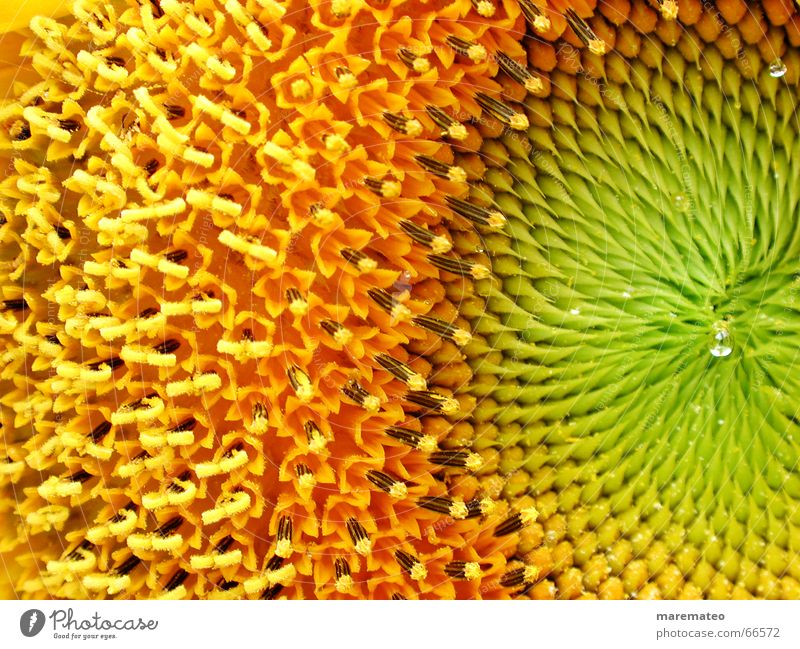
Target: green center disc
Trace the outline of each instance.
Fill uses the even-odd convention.
[[[486,151],[502,159],[487,174],[497,204],[508,214],[510,239],[493,238],[488,248],[497,252],[492,266],[502,285],[486,286],[488,313],[475,323],[498,354],[472,359],[477,374],[494,376],[477,390],[485,397],[476,416],[504,425],[498,443],[506,472],[526,471],[533,495],[555,490],[577,563],[585,571],[600,555],[604,572],[620,574],[629,596],[635,596],[643,581],[624,572],[633,561],[644,560],[648,581],[657,579],[667,565],[706,592],[721,578],[757,596],[771,595],[772,578],[800,572],[789,558],[800,549],[800,477],[798,473],[800,386],[797,369],[800,351],[798,205],[800,186],[792,170],[797,158],[796,92],[766,67],[751,82],[710,47],[698,65],[687,63],[677,49],[667,49],[659,71],[637,61],[612,60],[617,80],[553,75],[554,94],[545,102],[529,102],[534,125],[521,140],[508,133]],[[631,556],[618,562],[613,555],[623,540]],[[662,582],[662,595],[676,595]]]

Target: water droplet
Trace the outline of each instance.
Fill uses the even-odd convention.
[[[771,77],[776,78],[780,78],[784,76],[787,70],[786,64],[780,59],[776,59],[769,67],[769,73]]]
[[[570,313],[573,315],[580,315],[580,309],[578,308],[574,308],[570,310]]]
[[[725,421],[724,419],[718,419],[717,422],[719,426],[724,425]]]
[[[733,352],[733,341],[729,331],[727,322],[723,321],[717,321],[712,326],[712,330],[710,342],[710,352],[713,357],[727,357]]]
[[[683,212],[687,210],[689,205],[687,204],[689,203],[686,196],[682,193],[677,193],[673,198],[673,204],[677,210]]]
[[[627,299],[632,297],[632,295],[629,291],[625,290],[627,291],[623,291],[622,296]]]

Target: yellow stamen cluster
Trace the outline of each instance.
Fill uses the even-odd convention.
[[[495,471],[467,420],[475,399],[458,391],[472,376],[459,348],[472,340],[458,306],[490,272],[486,257],[458,244],[482,228],[501,228],[505,218],[468,191],[481,174],[479,133],[467,118],[498,128],[527,129],[528,116],[501,94],[496,53],[523,60],[520,39],[528,13],[513,3],[459,1],[435,10],[420,2],[312,1],[309,6],[292,0],[160,0],[111,3],[77,0],[70,19],[36,18],[22,50],[25,70],[0,108],[0,156],[7,173],[0,183],[2,444],[0,448],[0,519],[6,528],[0,552],[15,553],[13,587],[19,597],[498,597],[512,594],[523,581],[501,580],[527,514],[514,520],[482,474]],[[547,9],[559,34],[565,19]]]

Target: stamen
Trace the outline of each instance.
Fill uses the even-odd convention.
[[[129,424],[151,421],[164,412],[164,403],[157,394],[150,394],[131,403],[120,406],[118,410],[111,415],[111,424],[122,426]],[[167,393],[169,394],[169,384],[167,384]]]
[[[443,110],[436,106],[432,105],[426,105],[425,110],[430,117],[442,130],[441,137],[447,137],[456,141],[461,141],[465,140],[468,134],[465,126],[461,123],[453,118]]]
[[[304,498],[308,498],[316,484],[316,479],[310,468],[306,465],[301,463],[295,466],[295,472],[298,478],[298,488]]]
[[[275,584],[263,592],[260,599],[265,600],[271,600],[275,599],[284,588],[282,584]]]
[[[402,230],[413,240],[418,243],[431,249],[436,253],[445,253],[450,251],[452,247],[452,243],[445,237],[440,235],[436,235],[429,230],[420,226],[409,220],[401,220],[399,224]]]
[[[472,4],[478,14],[483,17],[489,18],[495,15],[496,9],[495,5],[489,0],[472,0]]]
[[[177,119],[185,117],[185,108],[181,106],[169,104],[164,104],[164,108],[166,112],[167,119],[171,121]]]
[[[298,289],[294,288],[288,288],[285,293],[287,301],[289,304],[289,309],[292,314],[297,316],[301,316],[306,314],[308,310],[308,303]]]
[[[463,500],[442,496],[429,496],[419,498],[417,502],[422,508],[432,511],[450,516],[456,520],[461,520],[467,518],[470,512],[466,504]]]
[[[222,385],[221,378],[213,371],[211,372],[199,373],[194,376],[181,381],[170,382],[166,384],[166,395],[171,398],[190,395],[199,395],[207,391],[219,389]]]
[[[544,32],[550,29],[551,25],[550,20],[534,2],[533,0],[518,0],[521,9],[526,20],[533,29],[538,32]]]
[[[402,47],[397,50],[397,57],[411,70],[420,73],[424,73],[430,70],[431,65],[428,59],[424,56],[418,56],[409,49],[404,47]]]
[[[472,337],[468,331],[458,328],[448,322],[429,316],[415,316],[411,321],[416,325],[426,330],[433,332],[443,338],[451,341],[460,346],[465,345],[471,341]]]
[[[506,222],[506,218],[500,211],[477,206],[472,204],[467,201],[451,196],[446,196],[445,201],[451,210],[475,224],[495,228],[500,228],[504,226]]]
[[[449,165],[427,155],[416,155],[415,159],[420,166],[426,171],[438,177],[446,179],[452,182],[458,182],[462,183],[467,181],[467,175],[465,171],[461,166]]]
[[[186,482],[191,477],[191,473],[188,469],[180,474],[175,478],[173,480],[167,488],[167,491],[174,493],[182,493],[186,491],[186,487],[179,483]]]
[[[93,443],[97,443],[102,440],[105,436],[111,429],[112,425],[108,421],[104,421],[98,425],[89,433],[88,437]]]
[[[351,248],[343,248],[340,252],[341,256],[348,262],[355,267],[362,273],[377,270],[377,262],[362,252]]]
[[[530,124],[527,116],[523,113],[517,112],[508,105],[481,92],[475,94],[475,100],[486,112],[505,125],[515,130],[527,130]]]
[[[414,556],[402,550],[396,550],[395,555],[398,562],[403,569],[408,572],[412,579],[416,581],[422,581],[427,575],[427,570],[423,564]]]
[[[327,444],[327,440],[322,433],[317,424],[310,420],[305,422],[304,428],[309,446],[309,450],[315,453],[318,453],[324,450]]]
[[[384,353],[380,353],[375,356],[375,360],[381,367],[401,381],[405,383],[411,390],[427,390],[427,383],[424,377],[405,364]]]
[[[198,421],[193,417],[189,417],[167,431],[166,438],[167,444],[172,447],[184,446],[194,443],[194,438],[193,431]]]
[[[345,395],[367,411],[373,413],[380,411],[380,399],[366,391],[357,380],[350,380],[341,390]]]
[[[343,593],[351,591],[354,585],[349,565],[345,559],[341,557],[337,557],[334,564],[335,572],[335,587],[338,592]]]
[[[433,452],[438,446],[436,439],[432,436],[423,434],[423,433],[402,427],[390,426],[385,429],[386,434],[395,439],[413,448],[417,448],[424,452]]]
[[[321,203],[314,203],[309,208],[309,213],[314,222],[320,227],[325,229],[329,228],[334,224],[336,216],[334,212],[326,207]]]
[[[247,428],[249,432],[256,434],[262,434],[267,431],[269,424],[267,405],[261,402],[257,402],[252,406],[251,417],[251,422]]]
[[[220,540],[214,547],[214,552],[219,554],[223,554],[227,552],[236,540],[230,535],[227,535]]]
[[[20,311],[28,309],[29,307],[27,303],[22,297],[18,299],[3,300],[3,305],[5,310],[16,311]]]
[[[519,513],[515,513],[496,527],[493,535],[496,537],[504,536],[518,531],[523,528],[521,517]]]
[[[191,431],[196,427],[197,421],[194,417],[189,417],[177,425],[173,427],[170,431],[172,433]]]
[[[401,192],[401,187],[400,183],[394,180],[382,180],[371,177],[365,177],[363,180],[364,185],[379,197],[388,198],[395,198],[399,196]]]
[[[406,497],[408,492],[406,484],[400,480],[391,476],[387,473],[370,469],[366,474],[368,480],[377,487],[391,496],[396,499],[401,499]]]
[[[179,516],[175,516],[167,521],[156,529],[153,533],[154,535],[163,539],[169,536],[180,528],[184,521],[183,517]]]
[[[408,600],[405,596],[398,592],[396,592],[392,594],[391,599],[394,600]]]
[[[162,354],[171,354],[179,348],[181,344],[178,340],[174,339],[169,339],[159,344],[152,347],[157,353]]]
[[[514,569],[507,572],[501,577],[500,583],[501,587],[510,588],[533,584],[539,578],[539,568],[534,565],[526,565],[526,566]]]
[[[568,8],[565,13],[568,23],[582,43],[593,53],[599,56],[605,55],[607,50],[607,46],[605,42],[597,37],[584,19],[579,16],[573,8]]]
[[[369,297],[385,311],[395,320],[399,320],[406,319],[411,316],[411,311],[403,304],[397,301],[393,296],[383,289],[372,288],[367,291]]]
[[[84,539],[80,544],[67,554],[66,554],[64,558],[69,561],[78,561],[84,559],[84,552],[93,550],[95,546],[89,540]]]
[[[131,555],[130,557],[113,569],[112,573],[118,576],[123,576],[127,575],[131,572],[141,563],[141,559],[135,555]]]
[[[127,208],[120,211],[121,220],[126,223],[132,223],[168,217],[173,217],[185,211],[186,207],[186,202],[181,198],[177,198],[163,203],[150,205],[145,207]]]
[[[428,409],[434,412],[445,414],[453,414],[459,411],[460,406],[457,400],[451,397],[447,397],[432,391],[408,391],[405,396],[406,400],[412,403]]]
[[[219,242],[237,252],[248,255],[253,258],[264,262],[273,263],[277,261],[278,257],[277,251],[270,247],[261,244],[249,236],[238,236],[228,230],[222,230],[218,236]]]
[[[196,208],[216,212],[221,212],[227,216],[235,218],[240,216],[243,208],[228,195],[220,194],[216,195],[210,192],[203,191],[192,188],[186,194],[186,198],[185,202]],[[244,237],[239,237],[228,231],[223,231],[219,237],[220,242],[234,249],[234,239],[239,239],[244,241]],[[221,236],[225,234],[225,241]]]
[[[241,135],[248,135],[251,129],[251,124],[231,110],[213,102],[203,95],[199,95],[194,98],[194,107],[212,117]]]
[[[493,536],[498,537],[508,535],[518,531],[527,525],[537,520],[538,516],[538,512],[535,508],[531,507],[515,513],[510,516],[496,527]]]
[[[327,333],[333,337],[336,342],[342,345],[347,345],[352,340],[353,336],[352,332],[339,323],[331,320],[322,320],[320,323],[320,327]]]
[[[160,5],[160,0],[149,0],[152,8],[153,14],[156,19],[160,18],[164,16],[164,12]]]
[[[541,79],[533,75],[528,69],[511,58],[502,52],[496,52],[495,58],[501,70],[515,81],[523,85],[527,91],[536,94],[541,92],[544,87]]]
[[[479,563],[475,562],[457,561],[447,563],[444,570],[445,574],[455,579],[468,580],[476,580],[482,578],[482,571]]]
[[[203,524],[210,525],[225,519],[229,519],[248,510],[250,508],[252,501],[251,495],[242,489],[237,489],[229,493],[224,494],[219,500],[217,506],[211,509],[202,512],[201,517]]]
[[[480,454],[461,449],[455,450],[443,450],[432,453],[428,458],[430,462],[439,466],[465,468],[471,471],[476,471],[482,466],[483,462]]]
[[[188,252],[184,250],[175,250],[164,254],[165,259],[173,263],[178,263],[188,258]]]
[[[417,137],[422,134],[423,130],[422,124],[416,118],[408,118],[397,113],[386,111],[383,114],[383,119],[393,130],[411,137]]]
[[[314,398],[315,394],[314,387],[308,375],[296,365],[292,365],[287,369],[287,373],[290,383],[298,398],[303,403],[308,403]]]
[[[335,74],[340,85],[346,89],[350,89],[355,88],[358,84],[358,79],[349,68],[342,66],[338,66],[335,70]]]
[[[293,530],[293,524],[291,518],[284,516],[279,519],[278,524],[276,538],[276,548],[275,552],[276,556],[286,559],[290,557],[294,550],[292,546]]]
[[[148,176],[152,176],[158,169],[160,165],[159,161],[153,158],[146,162],[144,166],[144,170]]]
[[[185,581],[188,578],[189,574],[188,572],[182,569],[178,569],[172,576],[164,587],[164,590],[168,592],[173,591],[180,587]]]
[[[230,473],[236,469],[243,467],[248,463],[249,457],[246,452],[242,443],[238,442],[225,451],[219,461],[200,462],[195,465],[195,474],[200,478],[205,478],[217,475]]]
[[[496,503],[488,498],[479,499],[475,498],[465,503],[468,511],[467,518],[472,518],[491,514],[496,507]]]
[[[363,556],[368,556],[372,548],[372,543],[368,536],[366,530],[360,522],[355,518],[349,518],[346,522],[346,526],[355,548],[355,551]]]
[[[118,357],[112,357],[107,360],[99,361],[94,362],[87,365],[88,368],[93,371],[97,371],[101,370],[106,367],[113,371],[120,367],[124,365],[124,361]]]
[[[10,135],[12,140],[18,142],[25,141],[31,138],[32,135],[29,122],[17,122],[12,127]]]
[[[442,270],[465,277],[470,277],[476,280],[486,279],[491,274],[489,270],[486,266],[457,258],[447,257],[440,255],[432,254],[427,256],[428,260],[436,267]]]
[[[487,52],[485,47],[477,43],[468,41],[453,35],[445,37],[446,42],[454,51],[462,56],[469,58],[472,62],[477,63],[483,62],[487,57]]]

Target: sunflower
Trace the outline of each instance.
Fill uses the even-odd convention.
[[[31,598],[604,598],[795,597],[796,583],[797,386],[790,372],[797,349],[795,193],[791,179],[800,19],[789,1],[702,3],[696,0],[578,2],[530,0],[281,2],[277,0],[76,0],[64,16],[58,3],[2,19],[21,59],[5,62],[5,100],[0,109],[0,247],[2,424],[0,519],[7,594]]]

